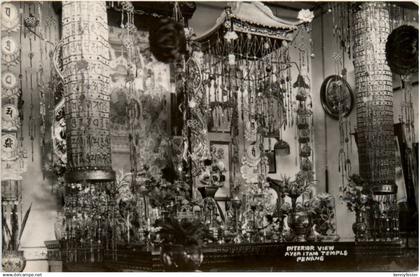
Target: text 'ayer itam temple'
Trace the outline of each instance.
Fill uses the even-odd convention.
[[[318,272],[333,271],[418,272],[418,144],[419,140],[418,45],[418,6],[413,2],[246,2],[30,1],[2,1],[1,6],[1,164],[2,270],[8,272],[124,272],[161,271],[242,272],[247,271]]]

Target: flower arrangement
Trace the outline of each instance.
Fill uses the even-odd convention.
[[[283,176],[282,179],[283,184],[284,188],[286,194],[292,198],[296,198],[300,196],[300,195],[308,190],[313,183],[313,172],[311,171],[301,171],[296,174],[295,179],[296,180],[291,181],[291,177]]]
[[[327,193],[320,193],[310,200],[310,204],[313,222],[315,226],[315,230],[322,235],[330,235],[335,234],[336,229],[335,224],[335,202],[333,196]]]
[[[116,182],[116,191],[117,193],[116,198],[118,206],[118,212],[116,218],[119,232],[118,237],[119,240],[129,242],[136,241],[140,241],[140,234],[139,229],[142,222],[140,220],[138,205],[139,207],[140,201],[133,192],[132,185],[133,175],[131,172],[125,174],[123,170],[117,171]]]
[[[301,9],[298,14],[298,16],[297,18],[303,23],[308,23],[312,22],[312,21],[314,17],[314,13],[308,9]]]
[[[158,233],[161,239],[161,259],[167,271],[194,271],[198,269],[204,258],[201,247],[206,241],[212,241],[214,240],[207,225],[203,224],[199,219],[178,219],[174,217],[170,217],[155,223],[158,228]]]
[[[340,187],[341,194],[340,197],[343,201],[347,203],[347,207],[349,211],[354,212],[352,211],[357,211],[363,209],[367,205],[370,200],[368,193],[365,190],[365,183],[363,179],[359,176],[354,174],[354,175],[350,176],[348,185]]]
[[[168,217],[170,218],[160,220],[155,224],[158,229],[162,244],[175,245],[194,246],[198,246],[200,247],[206,242],[214,239],[210,230],[207,225],[203,223],[198,219],[179,219],[172,217]]]
[[[165,210],[173,206],[177,203],[181,203],[182,200],[189,199],[191,188],[189,184],[182,180],[177,180],[173,175],[175,174],[173,169],[166,168],[160,172],[155,168],[145,166],[142,172],[139,173],[136,178],[136,183],[139,187],[141,193],[148,197],[150,203],[153,208],[160,208]]]
[[[213,144],[210,149],[211,158],[203,161],[205,168],[199,177],[200,182],[199,186],[210,186],[219,187],[223,186],[224,182],[225,182],[226,178],[224,174],[226,171],[225,166],[223,160],[225,154],[222,148],[217,149]]]

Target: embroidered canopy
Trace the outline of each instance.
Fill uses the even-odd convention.
[[[230,17],[232,24],[225,24],[229,16],[226,10],[224,10],[217,20],[214,26],[195,39],[196,41],[200,42],[208,40],[216,33],[220,32],[220,29],[232,27],[233,31],[241,33],[246,33],[268,37],[275,39],[284,40],[288,41],[292,40],[293,34],[297,27],[297,25],[302,22],[298,20],[294,22],[282,19],[275,16],[269,7],[266,6],[260,2],[236,2],[232,8],[232,11]]]

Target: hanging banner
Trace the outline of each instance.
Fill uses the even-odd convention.
[[[3,72],[2,73],[1,82],[2,90],[2,94],[1,92],[2,97],[13,97],[18,96],[18,80],[15,74],[11,72],[7,71]]]
[[[22,180],[22,174],[27,171],[27,166],[26,159],[23,157],[17,158],[19,159],[8,161],[2,161],[1,166],[2,176],[2,180]]]
[[[19,128],[20,122],[19,114],[18,110],[16,106],[11,104],[6,104],[8,105],[3,105],[2,110],[2,122],[1,126],[2,130],[9,131],[15,131]]]
[[[3,161],[14,160],[18,158],[18,143],[16,135],[13,133],[9,133],[11,134],[2,134],[1,141],[1,145],[2,153],[1,160]]]
[[[13,38],[9,36],[4,36],[6,37],[2,37],[1,47],[2,59],[2,64],[4,64],[7,66],[12,66],[17,64],[18,63],[19,53],[19,49],[17,44]]]

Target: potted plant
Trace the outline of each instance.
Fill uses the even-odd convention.
[[[197,271],[203,260],[202,247],[205,241],[214,240],[208,227],[199,220],[195,219],[177,219],[173,217],[169,218],[160,220],[156,225],[159,227],[159,233],[161,240],[161,258],[166,270],[169,271]]]
[[[31,208],[31,204],[25,214],[20,228],[19,229],[18,216],[18,207],[15,203],[12,208],[11,215],[11,226],[10,228],[6,218],[4,209],[2,209],[2,247],[3,245],[2,254],[2,267],[3,271],[8,272],[22,272],[26,265],[26,261],[24,257],[24,252],[19,250],[21,239],[29,216]]]

